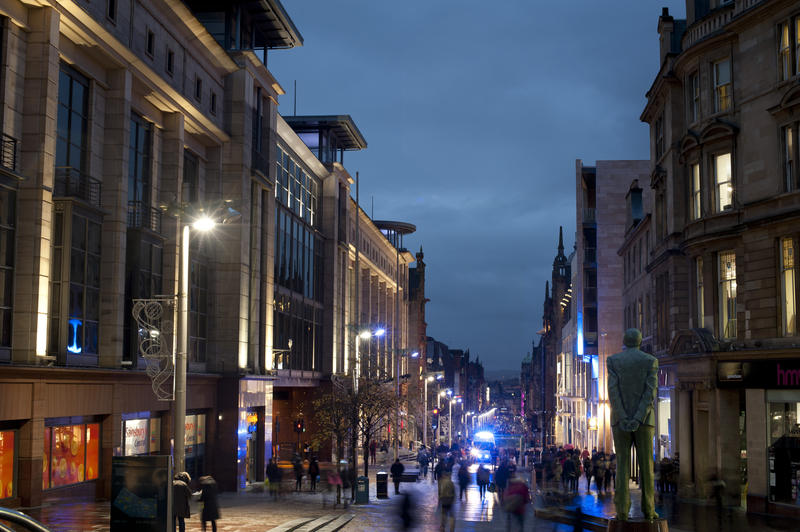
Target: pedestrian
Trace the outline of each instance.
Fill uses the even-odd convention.
[[[403,473],[405,469],[399,458],[396,458],[395,462],[391,465],[390,471],[395,487],[395,495],[400,493],[399,489],[402,478]]]
[[[588,450],[585,448],[583,455],[584,456],[583,461],[583,467],[584,475],[586,479],[587,486],[586,490],[587,494],[590,493],[590,486],[592,475],[592,463],[590,458],[588,454]]]
[[[563,469],[566,482],[566,487],[569,492],[572,492],[573,484],[576,479],[575,463],[572,458],[572,452],[568,451],[566,460],[564,462]]]
[[[334,469],[329,473],[327,478],[330,491],[334,493],[334,501],[333,505],[334,509],[341,503],[342,485],[342,479],[340,474],[338,470]]]
[[[202,492],[201,493],[200,500],[203,504],[201,515],[202,532],[206,532],[206,523],[210,521],[212,532],[217,532],[217,527],[216,522],[220,517],[218,497],[218,486],[212,476],[209,475],[200,477],[199,481]]]
[[[459,486],[459,500],[463,500],[462,499],[466,492],[470,481],[470,475],[466,461],[462,461],[459,466],[459,469],[457,474]]]
[[[295,458],[293,464],[293,468],[296,480],[295,491],[301,491],[302,487],[302,480],[304,475],[304,471],[303,462],[299,455],[295,455]]]
[[[435,467],[434,466],[433,472],[432,481],[439,481],[443,474],[444,470],[444,461],[438,460]]]
[[[427,452],[423,446],[418,452],[417,460],[420,468],[420,471],[425,479],[427,476],[429,460]]]
[[[609,463],[608,471],[610,475],[610,486],[616,490],[615,487],[616,474],[617,464],[616,454],[612,452],[610,456]]]
[[[513,475],[509,480],[507,488],[503,497],[503,508],[507,513],[507,530],[511,530],[511,525],[512,519],[518,523],[520,531],[524,531],[524,520],[527,507],[531,500],[529,491],[525,482]]]
[[[455,487],[449,474],[445,472],[442,476],[438,486],[438,496],[441,509],[441,520],[440,531],[445,532],[449,521],[449,531],[453,532],[455,528],[455,518],[453,514],[452,508],[455,498]]]
[[[485,466],[482,462],[478,468],[476,474],[476,478],[479,489],[480,497],[482,501],[484,499],[488,484],[490,483],[490,471]]]
[[[319,463],[316,457],[312,457],[311,461],[308,468],[308,474],[310,482],[310,491],[315,492],[318,479],[320,471]]]
[[[505,460],[500,463],[495,473],[495,484],[499,495],[502,500],[504,489],[505,491],[509,478],[510,474],[507,462]]]
[[[603,493],[604,480],[605,474],[605,460],[604,451],[598,452],[593,461],[593,474],[595,481],[596,488],[599,494]]]
[[[401,530],[409,530],[413,528],[414,522],[414,512],[415,502],[412,493],[414,492],[408,492],[403,494],[399,507],[399,514],[401,526]]]
[[[266,473],[269,485],[269,492],[273,499],[277,499],[281,480],[281,474],[274,457],[271,457],[266,469]]]
[[[177,530],[180,532],[185,532],[186,528],[185,523],[185,519],[190,517],[190,507],[189,503],[192,495],[189,486],[191,480],[189,474],[185,472],[180,472],[174,476],[173,483],[173,530],[175,530],[177,521]]]

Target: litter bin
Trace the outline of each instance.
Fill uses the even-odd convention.
[[[358,476],[356,484],[356,491],[355,504],[365,504],[369,503],[369,485],[368,478],[364,476]]]
[[[388,499],[388,473],[384,472],[377,472],[376,475],[376,495],[378,499]]]

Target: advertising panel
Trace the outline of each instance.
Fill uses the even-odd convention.
[[[155,455],[143,456],[118,456],[112,458],[110,532],[167,532],[172,530],[171,508],[172,474],[169,456]]]
[[[14,464],[15,431],[0,431],[0,499],[9,498],[13,497]]]
[[[135,419],[124,421],[124,455],[129,456],[147,454],[149,453],[149,440],[148,419]]]

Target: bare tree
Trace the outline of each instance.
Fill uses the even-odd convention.
[[[395,393],[391,385],[376,379],[372,380],[362,379],[356,398],[358,409],[358,427],[362,442],[362,448],[364,459],[364,475],[368,476],[369,466],[369,444],[380,432],[394,416],[398,405]]]
[[[334,380],[332,387],[312,401],[315,421],[318,429],[312,440],[315,447],[319,447],[331,439],[335,439],[336,455],[340,460],[344,453],[344,446],[353,425],[353,399],[351,390],[343,383]]]

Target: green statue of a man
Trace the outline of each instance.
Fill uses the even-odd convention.
[[[656,358],[640,350],[642,335],[638,329],[632,328],[625,331],[623,342],[626,348],[621,352],[607,358],[608,392],[610,402],[612,431],[617,458],[617,470],[614,500],[618,520],[627,521],[630,507],[629,479],[630,475],[630,453],[631,445],[635,445],[639,466],[639,483],[642,493],[641,508],[645,518],[650,520],[659,518],[654,509],[653,438],[655,425],[654,406],[658,383],[658,362]]]

